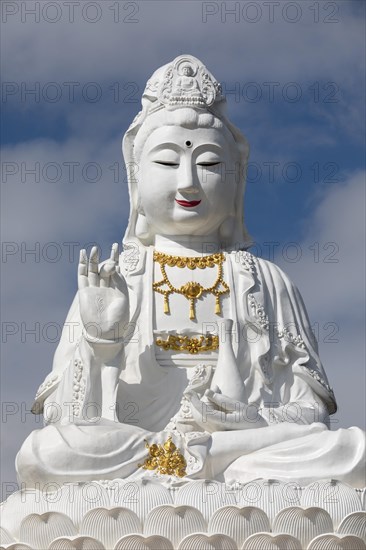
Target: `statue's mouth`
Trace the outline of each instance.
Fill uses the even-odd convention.
[[[175,199],[178,204],[184,207],[188,207],[189,208],[194,207],[200,204],[201,200],[191,201],[181,200]]]

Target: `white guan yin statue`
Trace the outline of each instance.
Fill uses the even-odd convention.
[[[89,259],[82,249],[78,269],[79,290],[70,309],[51,371],[37,392],[33,412],[44,415],[46,426],[31,433],[17,455],[16,464],[19,480],[30,487],[51,481],[58,483],[119,478],[133,480],[151,476],[165,484],[206,478],[233,484],[266,477],[305,484],[321,478],[335,478],[356,487],[364,487],[365,438],[359,427],[329,431],[329,416],[336,411],[336,401],[318,356],[317,346],[299,291],[275,264],[258,258],[247,251],[251,243],[243,221],[243,198],[248,145],[240,131],[227,119],[220,85],[198,59],[185,55],[158,69],[148,82],[142,98],[142,108],[123,137],[123,153],[129,175],[130,216],[120,255],[116,243],[108,260],[99,264],[98,249],[92,248]]]

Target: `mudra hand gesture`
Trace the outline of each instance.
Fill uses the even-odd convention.
[[[120,340],[124,335],[129,318],[129,308],[128,291],[125,279],[121,276],[118,261],[118,243],[113,243],[110,258],[99,267],[99,252],[97,247],[92,247],[89,260],[85,249],[81,250],[78,271],[79,304],[81,317],[84,327],[87,340],[93,344],[97,344],[106,340],[111,342]]]

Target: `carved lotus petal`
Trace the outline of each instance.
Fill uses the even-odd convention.
[[[337,529],[342,519],[351,513],[362,510],[361,502],[354,488],[351,487],[339,481],[333,480],[323,480],[311,484],[304,489],[301,499],[301,506],[307,507],[310,506],[319,506],[328,512],[333,521],[334,529]]]
[[[142,527],[139,519],[134,512],[126,508],[118,507],[110,509],[99,508],[89,511],[85,516],[81,524],[80,531],[82,534],[91,536],[101,541],[106,548],[112,548],[122,536],[132,533],[142,533]]]
[[[55,494],[48,496],[49,502],[49,509],[53,511],[65,514],[71,518],[76,527],[79,527],[82,520],[86,513],[92,509],[100,507],[110,507],[110,498],[108,493],[104,486],[97,482],[91,482],[87,483],[65,483]]]
[[[113,550],[174,550],[172,543],[166,538],[158,535],[154,535],[147,537],[141,535],[135,534],[137,535],[128,535],[120,539],[115,546]]]
[[[279,512],[274,521],[273,526],[273,532],[289,534],[301,541],[303,547],[306,547],[310,541],[320,534],[333,532],[333,524],[331,518],[327,512],[320,508],[312,507],[308,508],[290,507]]]
[[[350,514],[343,519],[337,530],[339,534],[350,535],[354,535],[362,539],[366,544],[366,512],[361,511]]]
[[[49,510],[48,503],[46,496],[43,492],[36,490],[23,490],[14,493],[3,503],[1,513],[1,526],[8,531],[15,539],[19,539],[19,531],[22,520],[32,513],[42,514]]]
[[[299,540],[287,534],[282,534],[272,535],[265,533],[258,533],[251,536],[247,539],[242,547],[242,550],[304,550],[304,549]]]
[[[245,507],[241,508],[236,506],[227,506],[216,511],[213,515],[209,523],[208,530],[208,534],[221,533],[227,535],[235,541],[240,548],[246,539],[253,534],[260,532],[271,531],[270,523],[268,518],[264,511],[254,507]]]
[[[12,536],[7,530],[2,527],[0,527],[0,543],[3,545],[7,545],[12,543],[16,541],[15,540]]]
[[[235,541],[228,536],[223,534],[207,535],[203,533],[195,533],[184,538],[181,542],[178,549],[179,550],[237,550],[237,545]]]
[[[359,496],[361,501],[362,509],[365,510],[366,510],[366,488],[363,489],[359,491]]]
[[[22,543],[16,542],[9,545],[3,546],[0,547],[0,550],[33,550],[31,547],[26,544]]]
[[[63,536],[77,535],[77,530],[72,521],[68,516],[57,512],[47,512],[43,514],[32,514],[23,520],[20,527],[20,539],[28,544],[33,548],[43,550],[56,538]]]
[[[207,525],[200,511],[190,506],[179,506],[163,505],[151,511],[146,520],[144,530],[144,535],[160,535],[170,540],[175,548],[179,545],[180,541],[186,536],[196,532],[207,531]]]
[[[242,486],[238,492],[238,506],[253,506],[262,509],[267,515],[271,522],[280,510],[292,506],[298,506],[300,503],[300,487],[295,483],[290,483],[277,480],[267,479],[263,479],[250,482]]]
[[[94,538],[86,536],[79,536],[75,537],[61,537],[53,541],[49,546],[48,550],[105,550],[104,545],[98,540]]]
[[[149,512],[158,506],[166,504],[173,504],[173,500],[169,490],[155,480],[143,479],[132,482],[115,481],[108,491],[110,495],[110,507],[115,507],[119,506],[127,508],[135,512],[143,523]]]
[[[362,539],[352,535],[347,535],[325,534],[317,537],[310,543],[307,550],[365,550],[366,546]]]
[[[176,495],[175,502],[176,505],[188,505],[197,508],[202,514],[207,522],[218,509],[227,506],[236,504],[234,493],[228,490],[225,484],[216,481],[202,480],[197,480],[189,483],[180,488]]]

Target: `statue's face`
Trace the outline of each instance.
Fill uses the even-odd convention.
[[[148,222],[157,235],[209,235],[216,232],[221,224],[229,215],[234,213],[234,206],[238,177],[238,164],[234,159],[236,145],[229,131],[211,128],[186,129],[180,126],[164,126],[153,131],[145,142],[140,159],[138,186],[141,204]]]

